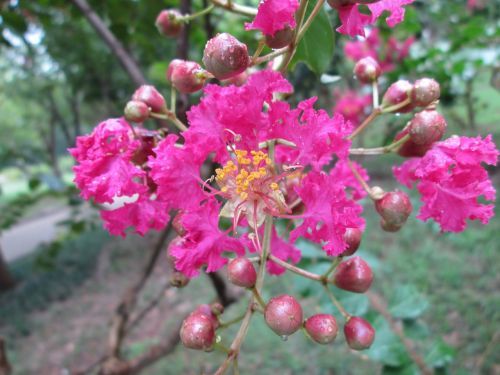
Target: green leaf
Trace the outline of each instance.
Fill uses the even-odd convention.
[[[291,69],[293,70],[298,62],[303,62],[314,72],[319,75],[327,70],[333,56],[334,46],[334,35],[330,21],[324,7],[317,15],[302,39],[299,44],[291,63]],[[316,2],[311,1],[306,12],[306,17],[308,16]]]
[[[368,357],[385,365],[395,367],[402,366],[410,362],[410,358],[405,349],[400,339],[393,333],[385,319],[380,316],[374,322],[373,326],[376,332],[375,336],[375,340],[370,349],[368,349],[365,353]]]
[[[425,362],[433,367],[437,368],[441,368],[452,362],[452,361],[455,356],[456,352],[454,348],[450,346],[440,339],[440,340],[434,343],[425,357]]]
[[[419,292],[415,286],[411,285],[404,285],[397,288],[391,299],[389,304],[390,306],[389,310],[392,315],[397,318],[408,319],[414,319],[418,317],[428,308],[429,304],[426,298]]]
[[[381,375],[419,375],[422,373],[421,372],[417,365],[416,365],[412,363],[405,366],[396,367],[386,366],[382,367],[382,371]]]

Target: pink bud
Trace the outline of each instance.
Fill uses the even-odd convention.
[[[320,344],[327,344],[333,342],[337,335],[338,329],[335,317],[329,314],[317,314],[310,317],[305,321],[304,326],[305,330],[313,340]]]
[[[141,123],[145,121],[149,116],[149,108],[144,102],[140,101],[134,100],[127,102],[126,106],[124,110],[125,119],[130,122]]]
[[[431,145],[418,145],[414,143],[411,139],[409,139],[398,148],[397,152],[400,156],[407,157],[422,157],[430,149]],[[408,134],[409,134],[409,127],[406,127],[401,131],[396,134],[394,141],[399,140]]]
[[[446,131],[447,124],[445,119],[436,110],[424,110],[424,111],[417,113],[411,121],[409,127],[409,132],[410,138],[416,145],[431,145],[435,142],[440,140]]]
[[[182,93],[192,93],[201,90],[207,78],[207,73],[197,62],[174,59],[170,64],[167,71],[167,78],[178,91]]]
[[[301,306],[295,298],[289,295],[280,295],[282,296],[273,297],[268,303],[265,308],[264,316],[267,324],[274,332],[281,336],[287,336],[292,334],[298,330],[302,324],[303,315]]]
[[[183,23],[181,20],[182,15],[178,10],[174,9],[167,9],[161,11],[158,15],[156,19],[155,24],[159,32],[163,35],[169,37],[175,37],[179,35],[183,27]]]
[[[382,108],[391,107],[400,103],[411,97],[413,86],[411,83],[405,80],[400,80],[390,85],[383,97],[382,102]],[[410,102],[409,104],[395,111],[402,113],[410,112],[414,108],[414,104]]]
[[[245,70],[245,71],[241,73],[226,80],[223,80],[222,83],[224,85],[230,85],[241,86],[245,84],[249,76],[248,71],[249,70]]]
[[[341,255],[344,256],[348,256],[352,255],[358,250],[361,240],[362,236],[362,232],[360,229],[356,228],[347,228],[345,232],[343,237],[345,242],[347,243],[347,247]]]
[[[344,327],[344,333],[348,346],[352,349],[357,350],[361,350],[368,349],[372,344],[374,340],[375,336],[375,331],[371,324],[365,320],[359,317],[351,317],[346,323]]]
[[[282,48],[288,46],[292,42],[294,34],[294,30],[289,26],[287,26],[283,29],[278,31],[273,35],[265,35],[265,41],[267,46],[273,49],[277,49]]]
[[[429,105],[440,98],[440,86],[438,82],[433,79],[429,78],[423,78],[418,80],[414,84],[414,88],[412,92],[412,103],[416,106],[425,107]]]
[[[236,258],[230,261],[227,267],[227,275],[230,282],[238,286],[248,288],[252,288],[255,284],[257,276],[255,269],[251,261],[246,258],[240,257],[242,258]]]
[[[368,84],[372,83],[372,82],[376,81],[381,74],[381,68],[379,64],[376,60],[371,57],[365,57],[357,62],[354,68],[354,73],[358,80],[363,83]]]
[[[175,216],[172,221],[172,226],[174,230],[178,235],[182,237],[183,236],[186,234],[186,229],[183,227],[182,222],[183,212],[181,211],[179,211]]]
[[[165,107],[165,100],[163,96],[158,92],[154,86],[148,85],[141,85],[135,92],[132,97],[133,100],[143,102],[150,107],[153,112],[161,112]]]
[[[203,58],[203,62],[209,72],[213,74],[217,78],[221,80],[230,78],[246,70],[250,62],[248,54],[247,46],[228,33],[222,33],[209,40],[205,47]]]
[[[183,322],[180,332],[180,337],[184,346],[191,349],[208,351],[212,349],[215,339],[215,332],[214,327],[210,318],[203,314],[194,312],[187,317]]]
[[[358,256],[357,256],[343,262],[338,265],[333,279],[334,283],[338,288],[357,293],[363,293],[367,291],[371,285],[373,280],[373,274],[369,265],[362,259]]]
[[[218,328],[220,324],[217,316],[213,311],[212,306],[208,304],[202,304],[197,306],[197,307],[193,312],[193,314],[197,313],[202,314],[208,317],[212,323],[214,330]]]
[[[170,277],[170,285],[176,288],[182,288],[188,285],[190,280],[189,278],[182,273],[178,271],[173,271],[172,275]]]
[[[412,204],[407,194],[401,191],[395,191],[387,193],[380,199],[375,202],[375,208],[388,226],[395,227],[400,227],[405,224],[412,210]]]

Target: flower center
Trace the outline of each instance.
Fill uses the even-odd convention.
[[[216,175],[215,179],[220,188],[222,193],[227,194],[231,199],[238,198],[243,201],[248,200],[255,200],[268,195],[274,191],[280,190],[278,185],[273,177],[273,165],[271,160],[265,152],[261,151],[251,151],[249,156],[247,151],[243,150],[235,150],[236,157],[236,161],[230,160],[221,168],[216,169]]]

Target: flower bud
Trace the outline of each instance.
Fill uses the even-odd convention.
[[[434,110],[424,110],[424,111],[417,113],[411,121],[409,127],[409,132],[410,138],[416,145],[431,145],[435,142],[440,140],[446,131],[447,123],[443,116]]]
[[[228,33],[222,33],[209,40],[205,47],[203,58],[203,62],[209,72],[213,74],[217,78],[221,80],[230,78],[246,70],[250,62],[248,54],[247,46]]]
[[[140,101],[144,103],[150,107],[153,112],[161,112],[165,107],[165,100],[163,96],[158,92],[154,86],[148,85],[141,85],[135,92],[131,98],[135,101]]]
[[[338,288],[352,292],[359,293],[363,293],[367,291],[371,285],[373,280],[373,274],[370,267],[363,259],[357,256],[340,263],[337,267],[333,280],[334,283]]]
[[[245,70],[245,71],[241,73],[226,80],[223,80],[222,83],[224,85],[231,85],[231,84],[239,87],[245,84],[249,76],[248,70]]]
[[[126,120],[131,122],[140,123],[144,122],[149,116],[149,112],[150,112],[149,108],[145,103],[141,101],[132,100],[127,102],[126,106],[124,110],[124,115]]]
[[[209,318],[215,330],[218,328],[220,324],[217,316],[214,312],[212,308],[212,305],[206,304],[202,304],[198,306],[197,307],[193,313],[197,313],[202,314]]]
[[[180,332],[180,337],[184,346],[191,349],[208,351],[212,349],[215,339],[215,330],[210,318],[203,314],[195,312],[187,317],[183,322]]]
[[[369,4],[377,2],[381,0],[327,0],[328,4],[333,8],[338,10],[339,9],[346,6],[358,4]]]
[[[404,80],[400,80],[390,85],[383,97],[382,102],[382,108],[391,107],[411,98],[413,86],[409,81]],[[395,112],[405,113],[410,111],[414,109],[414,105],[411,101],[410,103],[401,108],[397,109]]]
[[[179,35],[183,27],[183,23],[181,20],[182,15],[178,10],[174,9],[167,9],[161,11],[158,15],[156,19],[155,24],[160,34],[169,37],[175,37]]]
[[[186,94],[195,92],[201,90],[208,76],[206,71],[198,64],[196,62],[174,59],[170,63],[166,74],[167,78],[178,91]]]
[[[277,49],[282,48],[288,46],[292,42],[294,34],[294,30],[289,26],[285,26],[282,30],[277,31],[274,35],[265,35],[265,42],[267,46],[273,49]]]
[[[167,250],[167,260],[170,266],[174,267],[175,270],[175,263],[177,259],[173,256],[171,255],[171,251],[173,247],[179,246],[183,246],[182,245],[185,241],[182,237],[178,236],[174,238],[173,238],[168,245]]]
[[[303,317],[301,305],[299,303],[295,298],[289,295],[282,295],[271,298],[265,308],[264,315],[267,325],[276,333],[281,336],[287,336],[292,334],[298,330],[302,323]]]
[[[409,139],[398,148],[397,152],[400,156],[405,157],[422,157],[430,149],[431,145],[418,145],[410,139]],[[399,140],[408,134],[409,134],[409,127],[407,127],[396,134],[394,141]]]
[[[190,279],[181,272],[179,271],[174,271],[170,277],[170,285],[176,288],[182,288],[188,285],[190,280]]]
[[[395,191],[387,193],[380,199],[375,202],[375,208],[388,226],[395,227],[400,227],[405,224],[412,210],[412,204],[407,194],[401,191]]]
[[[440,95],[440,86],[438,82],[433,79],[429,78],[423,78],[416,81],[413,86],[413,90],[411,96],[412,102],[415,106],[426,107],[435,101],[439,99]]]
[[[352,349],[357,350],[361,350],[368,349],[372,344],[374,340],[375,336],[375,331],[371,324],[365,320],[359,317],[351,317],[344,326],[344,333],[348,346]]]
[[[329,314],[317,314],[310,317],[305,321],[304,326],[305,330],[313,340],[320,344],[327,344],[333,342],[337,335],[338,329],[335,317]]]
[[[377,80],[381,73],[381,68],[379,64],[376,60],[371,57],[365,57],[357,62],[354,68],[354,73],[356,77],[360,82],[365,84],[369,84]]]
[[[352,255],[358,250],[361,240],[362,235],[362,231],[358,228],[346,228],[346,230],[343,236],[344,241],[347,243],[347,247],[341,255],[344,256],[348,256]]]
[[[257,278],[257,274],[255,270],[254,266],[251,261],[246,258],[240,257],[241,258],[236,258],[230,261],[227,267],[227,275],[230,282],[238,286],[248,288],[252,288],[255,284]]]
[[[395,232],[399,231],[402,227],[402,224],[401,226],[387,223],[382,217],[380,220],[380,225],[383,230],[387,232]]]
[[[177,234],[182,237],[186,234],[186,230],[183,225],[182,222],[183,212],[181,211],[179,211],[174,217],[172,221],[172,227]]]

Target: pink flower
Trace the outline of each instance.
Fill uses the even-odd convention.
[[[186,234],[179,243],[174,244],[170,250],[170,254],[176,259],[175,268],[189,277],[193,277],[199,275],[199,270],[203,265],[207,265],[206,272],[214,272],[221,268],[227,263],[228,259],[221,256],[225,252],[234,252],[239,256],[243,256],[245,252],[242,243],[237,239],[229,237],[226,232],[221,232],[218,226],[220,205],[215,199],[210,199],[204,204],[191,210],[183,212],[181,222]]]
[[[345,186],[334,176],[325,174],[321,172],[310,172],[301,182],[296,190],[305,205],[305,210],[302,224],[295,229],[290,234],[290,240],[295,241],[300,235],[317,243],[322,243],[326,253],[331,256],[338,256],[344,251],[347,245],[343,238],[346,228],[364,228],[364,221],[360,216],[362,211],[362,207],[354,201],[347,198],[345,192]]]
[[[487,200],[494,201],[496,192],[485,169],[481,166],[482,162],[491,165],[497,165],[498,151],[489,134],[485,139],[454,136],[442,142],[436,143],[422,158],[412,159],[393,169],[398,181],[410,187],[416,180],[423,204],[417,218],[425,221],[432,218],[440,224],[442,231],[460,232],[465,229],[467,219],[480,221],[485,225],[493,215],[493,205],[479,203],[478,199],[482,196]]]
[[[142,236],[151,229],[162,230],[169,220],[169,208],[166,203],[156,200],[151,199],[148,195],[140,195],[136,201],[129,203],[125,203],[122,207],[112,210],[101,210],[101,217],[104,222],[104,227],[113,235],[120,235],[125,237],[125,230],[129,227],[135,227],[135,231]]]
[[[296,0],[263,0],[259,5],[257,14],[253,22],[245,24],[245,30],[259,29],[265,35],[273,36],[276,32],[281,30],[288,26],[293,29],[297,25],[294,17],[295,13],[299,6],[299,2]]]
[[[76,148],[69,149],[69,151],[79,164],[73,167],[75,175],[74,182],[81,191],[81,196],[87,199],[93,198],[98,203],[112,203],[115,196],[131,196],[143,193],[147,190],[143,183],[146,173],[131,162],[135,151],[139,148],[140,142],[133,139],[130,125],[123,119],[109,119],[99,124],[90,135],[77,137]]]
[[[204,96],[198,105],[192,107],[188,114],[190,128],[182,133],[187,145],[198,155],[203,158],[215,151],[215,161],[222,163],[228,160],[227,142],[235,140],[235,134],[239,140],[237,148],[249,150],[256,149],[258,144],[257,133],[259,129],[266,128],[268,124],[266,115],[263,111],[263,102],[271,102],[273,93],[278,92],[288,93],[292,92],[292,86],[283,77],[280,73],[267,70],[252,74],[246,83],[241,87],[232,86],[223,87],[216,85],[208,85],[204,90]]]
[[[378,28],[372,28],[367,36],[361,40],[350,41],[345,44],[344,49],[344,53],[352,60],[356,62],[365,57],[372,57],[378,62],[381,67],[383,72],[389,72],[395,69],[396,65],[404,60],[408,56],[410,47],[414,42],[416,38],[412,36],[404,41],[399,41],[394,37],[390,37],[384,45],[380,37],[380,32]]]
[[[282,163],[303,165],[302,166],[310,165],[317,170],[331,161],[333,153],[340,158],[347,157],[351,142],[344,138],[352,132],[352,125],[344,120],[338,113],[331,117],[323,110],[316,111],[313,106],[317,98],[313,98],[300,102],[297,110],[290,110],[288,106],[281,103],[272,106],[269,112],[273,124],[268,137],[284,138],[296,144],[297,148],[283,147],[278,147],[277,156],[278,161]]]
[[[201,187],[203,181],[200,179],[200,169],[204,159],[190,148],[185,146],[181,148],[174,146],[178,138],[176,135],[168,135],[154,150],[156,157],[150,157],[148,165],[151,169],[149,174],[157,186],[157,196],[163,201],[167,202],[171,207],[181,209],[187,209],[198,206],[200,201],[207,197]]]
[[[364,36],[364,26],[375,23],[385,10],[391,13],[386,19],[388,26],[393,27],[397,24],[403,21],[405,10],[403,6],[411,3],[415,0],[381,0],[367,6],[371,12],[371,16],[365,15],[359,12],[359,4],[341,6],[338,10],[340,19],[342,24],[337,30],[338,32],[349,35],[353,37],[359,35]]]
[[[367,109],[371,108],[372,100],[371,95],[359,95],[355,90],[349,90],[340,95],[337,91],[334,95],[336,98],[336,103],[333,109],[334,113],[338,113],[342,115],[345,119],[355,126],[358,126],[366,116]]]
[[[348,165],[348,162],[344,160],[338,160],[334,167],[329,174],[343,185],[351,194],[351,198],[354,200],[359,200],[365,197],[367,193],[360,184],[352,172]],[[369,182],[369,176],[366,170],[359,164],[355,162],[351,162],[353,167],[359,174],[365,182]]]

